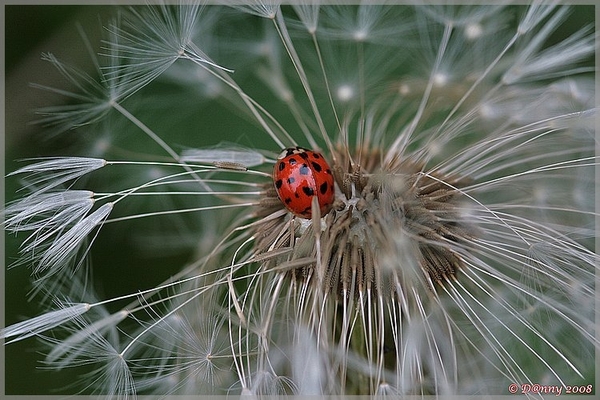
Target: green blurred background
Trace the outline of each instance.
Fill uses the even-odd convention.
[[[74,56],[82,50],[81,42],[74,44],[78,34],[75,21],[80,21],[84,25],[98,24],[98,18],[108,13],[108,7],[55,6],[4,5],[5,25],[5,105],[6,119],[4,167],[7,174],[22,165],[16,161],[25,158],[60,153],[60,144],[40,139],[40,127],[30,124],[34,118],[33,109],[50,104],[52,98],[29,86],[33,82],[50,83],[56,76],[47,63],[41,60],[41,53],[45,51],[63,52]],[[37,340],[31,339],[5,346],[5,395],[28,394],[32,395],[58,394],[55,389],[68,386],[73,380],[68,373],[50,373],[44,370]],[[28,268],[18,267],[4,270],[5,278],[5,320],[7,324],[18,322],[24,317],[38,315],[41,311],[34,301],[28,302],[28,292],[31,287]],[[18,242],[11,234],[5,234],[6,265],[13,263],[17,254]],[[15,199],[18,181],[9,178],[5,180],[5,200]]]

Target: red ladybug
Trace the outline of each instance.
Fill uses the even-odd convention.
[[[330,168],[323,156],[316,152],[300,147],[283,149],[274,167],[273,178],[278,196],[288,210],[299,217],[310,219],[312,215],[311,202],[313,197],[317,196],[321,217],[329,212],[334,200],[334,179]]]

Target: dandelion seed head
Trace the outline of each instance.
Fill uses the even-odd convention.
[[[308,32],[312,35],[317,31],[319,14],[320,6],[319,2],[311,2],[306,4],[301,3],[292,5],[293,8],[306,28]]]
[[[401,95],[406,96],[410,94],[411,93],[411,89],[410,85],[406,83],[403,83],[399,85],[398,90]]]
[[[337,97],[339,101],[346,102],[352,100],[354,96],[354,90],[351,85],[345,84],[347,85],[342,85],[338,87],[337,92]]]
[[[361,30],[363,29],[359,30],[358,30],[353,33],[353,37],[355,41],[360,42],[365,41],[368,36],[368,32],[365,30]]]
[[[440,72],[440,73],[435,74],[433,80],[436,86],[441,87],[443,87],[448,83],[449,79],[448,75]]]
[[[398,396],[399,394],[390,384],[386,382],[381,382],[383,383],[380,383],[377,389],[377,396]]]
[[[485,103],[483,103],[479,108],[479,113],[481,117],[485,120],[492,120],[496,119],[498,114],[493,104]]]
[[[468,40],[472,41],[477,39],[483,35],[484,31],[484,30],[483,26],[479,23],[469,23],[471,24],[467,24],[464,28],[464,34],[467,39]]]
[[[263,18],[271,19],[275,18],[279,9],[280,1],[274,1],[268,0],[264,1],[260,0],[254,0],[246,4],[233,6],[240,10]]]
[[[427,144],[427,148],[428,152],[431,156],[431,157],[435,157],[440,154],[443,150],[443,146],[437,141],[434,140]]]
[[[325,290],[343,293],[392,290],[388,295],[393,297],[393,282],[401,281],[400,276],[406,273],[406,264],[398,260],[408,259],[409,269],[417,265],[422,276],[436,284],[452,278],[462,266],[461,258],[451,248],[450,243],[461,240],[458,232],[463,233],[465,222],[455,220],[459,213],[451,210],[456,194],[452,187],[421,174],[417,166],[405,161],[397,161],[389,166],[381,165],[378,151],[370,155],[366,149],[362,155],[364,163],[370,170],[354,165],[340,153],[333,158],[340,161],[332,166],[338,189],[338,204],[322,221],[318,228],[323,254],[316,254],[314,248],[307,247],[306,235],[311,235],[311,221],[304,220],[297,234],[301,235],[294,247],[296,258],[311,256],[320,257],[324,270],[314,272],[315,265],[304,266],[291,274],[303,277],[324,273]],[[273,236],[273,241],[261,242],[259,252],[291,244],[278,236]],[[280,230],[284,230],[286,222],[282,217]],[[412,259],[402,254],[419,254]],[[441,221],[442,210],[447,224]],[[262,227],[258,224],[257,229],[259,234]],[[413,269],[407,275],[412,275]],[[410,248],[411,252],[404,251]]]

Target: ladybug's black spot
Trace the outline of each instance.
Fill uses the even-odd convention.
[[[295,178],[291,177],[290,176],[287,180],[288,185],[289,184],[293,184],[295,182]]]
[[[316,162],[311,162],[312,168],[313,166],[314,171],[319,172],[321,172],[322,168],[320,164]]]
[[[318,153],[313,153],[313,157],[316,159],[322,158],[321,157],[319,153]]]
[[[303,188],[302,186],[302,191],[308,196],[314,196],[314,190],[312,188],[305,186]]]
[[[295,192],[294,195],[298,200],[300,197],[299,193]]]
[[[327,193],[328,188],[328,184],[329,183],[325,182],[321,184],[319,188],[320,193],[324,195],[325,194]]]
[[[294,158],[290,158],[288,161],[291,166],[296,165],[298,161]]]
[[[288,197],[289,198],[287,198],[284,200],[285,204],[290,204],[292,201],[292,199]]]
[[[328,167],[328,169],[326,169],[325,173],[329,175],[331,175],[331,171]]]
[[[281,179],[280,179],[276,181],[275,184],[276,189],[280,189],[282,187],[282,183],[283,183]]]
[[[299,152],[301,153],[298,153],[300,157],[306,160],[306,158],[307,160],[309,156],[308,153],[304,152]]]
[[[284,170],[286,166],[285,167],[285,162],[280,162],[278,165],[278,167],[279,171],[283,171]]]
[[[299,173],[302,175],[308,175],[310,174],[310,170],[307,165],[308,164],[303,164],[300,168]]]

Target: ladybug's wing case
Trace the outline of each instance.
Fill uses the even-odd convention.
[[[311,218],[312,214],[311,207],[312,197],[317,196],[321,212],[323,216],[330,210],[334,196],[333,175],[325,159],[318,153],[298,147],[284,150],[274,167],[273,178],[278,197],[289,211],[302,218]]]
[[[335,189],[334,188],[334,179],[330,167],[322,156],[318,153],[313,153],[309,160],[313,174],[316,193],[318,197],[321,213],[323,216],[329,211],[334,200]]]
[[[311,218],[311,200],[315,193],[315,182],[311,171],[307,164],[303,162],[297,155],[290,155],[278,161],[274,170],[274,181],[278,196],[288,210],[297,215],[304,218]]]

